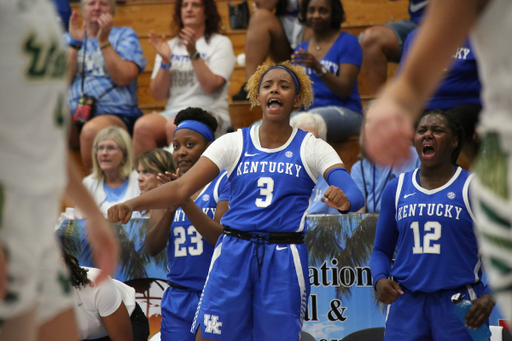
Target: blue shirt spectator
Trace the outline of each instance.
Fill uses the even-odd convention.
[[[70,89],[69,105],[73,114],[76,110],[79,98],[82,96],[82,73],[83,65],[85,64],[85,71],[84,93],[94,97],[98,98],[115,85],[112,79],[109,75],[104,64],[102,53],[97,39],[88,38],[86,44],[78,51],[77,71],[73,82]],[[139,117],[143,115],[138,106],[137,88],[138,90],[137,79],[134,79],[128,86],[118,86],[114,88],[102,97],[97,103],[97,111],[96,115],[109,114],[115,114],[124,116]],[[141,73],[147,65],[140,42],[134,30],[127,27],[112,27],[109,37],[109,41],[112,46],[121,59],[135,63],[139,68]],[[70,39],[69,33],[65,34],[66,43],[69,43]],[[85,55],[85,63],[83,63],[84,53],[84,47],[86,48]]]
[[[341,32],[336,40],[323,59],[318,61],[331,73],[339,77],[339,65],[343,63],[352,64],[361,67],[363,55],[362,50],[356,37],[351,34],[345,32]],[[314,109],[319,107],[334,106],[344,107],[359,113],[361,113],[362,109],[357,79],[353,87],[350,95],[347,99],[343,99],[335,95],[320,78],[313,69],[306,67],[306,71],[313,83],[313,89],[315,96],[314,101],[310,109]],[[297,47],[296,52],[302,49],[306,51],[309,49],[310,39]]]
[[[453,64],[447,72],[442,82],[424,109],[430,110],[439,109],[446,110],[461,104],[474,104],[481,105],[480,92],[481,94],[481,85],[478,74],[478,68],[476,58],[469,40],[463,46],[458,48],[456,52],[453,56]],[[407,57],[408,51],[416,36],[418,30],[414,30],[408,37],[404,45],[404,54],[400,64],[399,71]]]
[[[68,31],[69,21],[72,12],[68,0],[53,0],[55,4],[56,9],[59,15],[60,20],[63,27],[65,31]]]

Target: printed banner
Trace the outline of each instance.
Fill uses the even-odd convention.
[[[369,260],[372,251],[378,214],[349,214],[347,215],[313,215],[307,216],[308,231],[306,239],[309,255],[309,278],[311,286],[311,293],[305,319],[301,341],[333,341],[382,340],[387,306],[377,301],[369,266]],[[163,292],[167,286],[165,281],[167,272],[167,254],[165,249],[153,258],[144,251],[144,238],[147,230],[148,218],[143,218],[131,219],[127,225],[113,225],[122,249],[119,265],[114,277],[135,287],[137,292],[137,300],[149,318],[152,336],[159,331],[160,311],[160,302]],[[68,248],[76,254],[82,266],[94,266],[91,255],[91,251],[86,239],[85,220],[65,220],[57,231]],[[498,325],[499,313],[495,308],[490,318],[490,325]]]

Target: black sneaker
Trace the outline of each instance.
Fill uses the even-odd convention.
[[[232,100],[235,101],[248,101],[247,95],[248,97],[248,93],[245,89],[245,87],[247,83],[245,83],[241,88],[239,92],[236,94],[232,96]]]

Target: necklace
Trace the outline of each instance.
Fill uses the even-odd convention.
[[[317,52],[318,51],[322,49],[321,48],[318,44],[316,47]]]

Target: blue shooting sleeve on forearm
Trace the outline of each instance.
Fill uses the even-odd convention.
[[[325,180],[329,185],[333,185],[341,189],[345,194],[347,198],[351,204],[349,212],[355,212],[361,209],[365,205],[365,200],[363,195],[354,181],[348,172],[345,168],[338,167],[330,170],[327,175]],[[341,213],[347,213],[346,211]]]

